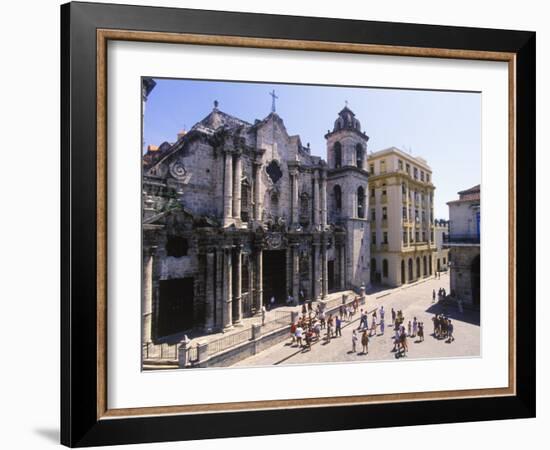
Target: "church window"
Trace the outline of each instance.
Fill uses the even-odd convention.
[[[279,165],[276,160],[272,160],[269,164],[266,169],[266,171],[273,183],[275,183],[281,178],[283,174]]]
[[[342,150],[340,142],[336,142],[334,145],[334,167],[339,169],[342,165]]]
[[[334,190],[334,194],[335,208],[337,211],[341,211],[342,207],[342,193],[341,188],[339,185],[335,185]]]
[[[188,240],[184,238],[177,236],[169,236],[167,240],[165,248],[167,256],[178,257],[187,256],[188,252]]]
[[[365,217],[365,194],[364,189],[361,185],[357,190],[357,215],[360,219]]]
[[[358,143],[356,146],[356,163],[358,168],[362,169],[363,167],[364,151],[362,145]]]

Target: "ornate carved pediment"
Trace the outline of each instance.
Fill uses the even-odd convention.
[[[270,250],[275,250],[285,248],[287,244],[286,238],[284,237],[283,233],[277,232],[270,232],[265,235],[264,240],[265,247]]]

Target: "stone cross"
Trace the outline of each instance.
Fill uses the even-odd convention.
[[[278,99],[278,95],[277,97],[274,90],[268,94],[271,96],[272,96],[272,106],[271,111],[274,113],[276,110],[276,99]]]

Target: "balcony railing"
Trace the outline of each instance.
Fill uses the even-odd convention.
[[[447,244],[480,244],[480,235],[464,234],[443,234],[443,242]]]

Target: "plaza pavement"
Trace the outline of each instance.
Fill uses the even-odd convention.
[[[356,362],[366,360],[396,360],[396,355],[391,351],[393,347],[393,327],[387,325],[391,323],[391,308],[402,310],[405,318],[405,325],[416,316],[418,321],[424,322],[425,330],[425,342],[417,342],[417,338],[409,338],[407,342],[409,350],[404,360],[449,357],[472,357],[480,355],[480,335],[479,312],[465,310],[461,314],[455,307],[448,307],[445,311],[454,324],[455,341],[451,343],[432,337],[433,327],[432,316],[444,311],[440,305],[432,303],[432,292],[442,287],[449,293],[449,275],[443,272],[440,279],[430,277],[414,284],[385,291],[378,291],[366,296],[366,307],[369,312],[383,305],[386,312],[385,317],[386,329],[384,335],[371,336],[368,355],[361,354],[360,333],[358,335],[357,353],[351,353],[352,346],[351,342],[352,330],[359,325],[359,311],[354,317],[354,322],[343,322],[342,337],[332,338],[328,344],[325,339],[325,330],[322,330],[320,342],[314,344],[309,351],[290,344],[290,338],[258,354],[238,362],[235,366],[260,366],[286,364],[305,364],[335,362]],[[369,314],[369,327],[372,320]]]

